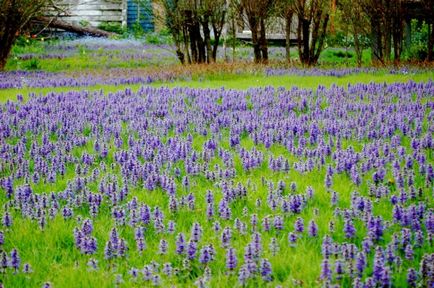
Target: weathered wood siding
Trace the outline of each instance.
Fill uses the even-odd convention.
[[[120,23],[118,24],[126,25],[127,21],[127,9],[126,0],[63,0],[62,5],[66,11],[65,15],[61,15],[60,18],[65,21],[76,24],[87,22],[94,27],[104,22]]]

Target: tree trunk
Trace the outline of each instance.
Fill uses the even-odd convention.
[[[319,27],[319,24],[318,27],[319,35],[317,36],[318,38],[313,41],[312,42],[314,54],[312,55],[311,56],[310,65],[315,65],[318,61],[321,52],[323,48],[327,31],[327,27],[329,19],[329,14],[326,14],[323,20],[322,27]],[[316,45],[316,49],[315,51],[315,47]],[[320,23],[321,22],[317,23],[320,24]],[[318,43],[318,45],[315,44]]]
[[[202,24],[204,36],[204,40],[206,49],[206,62],[209,63],[214,60],[212,57],[212,51],[210,35],[210,30],[208,24],[209,26],[209,24],[207,20],[202,23]]]
[[[236,54],[236,29],[235,20],[236,19],[232,18],[232,50],[232,60],[233,64],[235,62]]]
[[[411,45],[411,40],[412,36],[411,29],[411,19],[405,19],[404,22],[404,50],[406,50],[410,49]]]
[[[361,67],[362,63],[362,56],[363,50],[361,49],[359,37],[360,34],[355,31],[354,32],[354,46],[356,54],[356,57],[357,67]],[[355,28],[354,30],[356,30]]]
[[[200,26],[198,22],[196,22],[195,29],[195,37],[197,42],[198,52],[199,53],[198,56],[199,56],[198,61],[200,63],[205,63],[206,61],[206,48],[205,43],[201,35],[200,30]]]
[[[212,18],[212,25],[214,37],[215,42],[214,43],[212,49],[212,56],[213,62],[216,62],[217,57],[217,53],[218,47],[224,24],[225,24],[226,14],[225,12],[221,12],[223,13],[217,18],[218,19]]]
[[[286,59],[288,63],[291,63],[290,43],[291,39],[291,28],[293,13],[289,13],[286,15],[285,34],[285,43]]]
[[[393,11],[392,26],[392,37],[393,43],[394,63],[396,64],[400,62],[401,53],[402,49],[403,35],[403,23],[402,16],[403,12],[402,11],[401,2],[399,1],[394,1]]]
[[[193,18],[193,12],[190,10],[186,10],[185,13],[185,24],[187,28],[186,30],[187,32],[187,37],[189,40],[190,49],[191,57],[191,62],[194,63],[198,63],[199,57],[199,53],[197,45],[197,41],[195,31],[195,26],[196,24],[194,19]]]
[[[183,38],[184,48],[184,52],[187,57],[187,60],[188,64],[192,64],[192,60],[189,49],[188,47],[189,47],[188,29],[185,24],[183,28]]]
[[[372,59],[374,63],[378,63],[379,62],[384,63],[383,58],[383,56],[382,51],[383,53],[382,44],[382,37],[380,23],[378,19],[377,20],[377,15],[371,15],[371,38],[372,52],[371,50],[372,55]]]
[[[300,15],[298,18],[297,33],[297,43],[299,55],[299,59],[301,63],[303,63],[303,59],[302,42],[302,23]]]
[[[252,42],[254,53],[254,59],[255,63],[260,63],[262,59],[261,58],[261,52],[258,34],[258,25],[257,20],[253,17],[252,16],[249,20],[249,24],[251,29],[252,37]]]
[[[431,28],[428,34],[428,61],[430,61],[430,62],[434,60],[433,58],[434,34],[434,23],[432,23],[427,26]]]
[[[217,58],[218,42],[219,44],[220,38],[220,34],[219,36],[215,36],[215,43],[213,44],[212,51],[212,61],[215,62],[216,62]]]
[[[9,56],[17,36],[16,35],[18,32],[18,30],[13,28],[14,27],[5,27],[4,33],[0,39],[0,44],[1,42],[0,49],[0,71],[4,70]]]
[[[268,45],[266,35],[265,21],[262,17],[260,20],[260,49],[262,54],[261,57],[262,57],[261,62],[264,63],[268,63]]]
[[[194,33],[192,29],[189,30],[189,35],[190,49],[191,53],[192,63],[198,63],[199,55],[197,47],[197,44]]]
[[[310,26],[311,22],[308,20],[303,18],[302,21],[303,47],[302,59],[302,63],[305,64],[309,65],[309,59],[310,57],[309,52],[310,32]]]
[[[181,41],[180,43],[179,38],[174,38],[175,40],[176,50],[176,54],[178,59],[181,63],[183,66],[185,63],[185,55],[182,51],[181,46]],[[176,40],[177,39],[179,40]]]
[[[93,27],[84,27],[76,25],[57,19],[53,19],[49,17],[41,17],[43,16],[35,18],[36,23],[37,22],[41,22],[53,28],[57,28],[68,31],[76,33],[82,35],[89,35],[101,37],[108,37],[116,35],[115,33],[109,32]]]
[[[402,29],[398,29],[400,28],[396,26],[398,24],[396,23],[393,34],[393,44],[394,60],[395,64],[399,63],[400,61],[401,52],[402,48]]]
[[[392,32],[392,21],[393,13],[391,12],[390,1],[385,1],[386,5],[385,6],[384,28],[384,49],[383,56],[385,61],[388,62],[391,60],[391,50],[392,44],[391,46]]]
[[[258,38],[258,32],[254,30],[252,30],[252,43],[254,51],[254,59],[255,63],[260,63],[262,59],[261,58],[261,53],[260,46]]]

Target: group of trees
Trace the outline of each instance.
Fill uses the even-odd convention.
[[[286,59],[290,61],[290,53],[291,35],[295,32],[300,62],[309,66],[316,64],[325,45],[327,34],[328,36],[332,18],[351,34],[354,40],[353,46],[356,53],[356,61],[358,65],[362,65],[362,53],[364,46],[361,39],[366,37],[370,40],[373,62],[385,64],[391,61],[399,62],[403,50],[404,22],[414,17],[427,21],[429,31],[427,60],[433,61],[432,53],[434,40],[433,13],[434,6],[431,0],[408,1],[404,0],[213,0],[160,0],[165,8],[168,26],[174,37],[181,62],[198,63],[215,61],[217,43],[220,38],[225,22],[235,38],[236,25],[246,25],[251,32],[251,40],[255,63],[268,63],[268,52],[267,31],[269,23],[278,19],[286,39]],[[209,25],[214,29],[214,43],[212,57],[206,57],[210,40]],[[418,11],[415,15],[409,14],[407,4],[416,2]]]
[[[251,32],[251,39],[254,55],[254,62],[259,63],[268,63],[268,52],[267,29],[270,18],[283,20],[286,42],[287,59],[290,60],[290,53],[291,29],[294,17],[298,20],[297,35],[300,58],[301,62],[308,65],[313,65],[317,62],[325,41],[330,13],[330,0],[159,0],[164,8],[167,26],[175,41],[179,60],[183,63],[208,63],[216,60],[216,53],[221,35],[225,24],[227,23],[233,39],[238,25],[247,26]],[[211,41],[210,26],[213,33],[213,44],[211,50]]]
[[[363,46],[360,40],[362,36],[369,36],[373,62],[384,63],[400,60],[403,49],[404,23],[414,16],[426,20],[428,26],[427,57],[428,61],[433,61],[434,29],[434,6],[431,0],[410,1],[406,0],[152,0],[163,8],[165,23],[175,42],[177,55],[181,63],[210,63],[216,61],[218,46],[224,30],[234,39],[237,27],[246,25],[251,32],[251,40],[255,63],[268,63],[268,53],[267,31],[271,22],[278,20],[285,35],[286,45],[286,57],[289,62],[291,58],[290,52],[291,36],[295,33],[300,62],[307,66],[316,65],[330,29],[336,21],[353,36],[357,62],[361,66]],[[4,68],[6,61],[16,37],[27,24],[45,11],[46,7],[53,7],[58,0],[0,0],[0,70]],[[418,15],[409,16],[407,3],[418,4]],[[151,0],[137,0],[141,2]]]
[[[434,35],[433,31],[434,19],[434,4],[432,0],[407,1],[403,0],[339,0],[338,7],[342,13],[342,19],[351,31],[354,37],[354,46],[357,56],[357,62],[361,64],[361,45],[359,40],[361,35],[369,35],[371,44],[372,60],[378,63],[399,62],[404,48],[404,42],[405,26],[409,26],[411,18],[415,17],[427,21],[428,30],[430,30],[427,43],[427,61],[433,61],[433,45]]]
[[[227,6],[226,0],[160,0],[165,12],[165,16],[166,24],[172,35],[177,49],[177,55],[181,63],[208,63],[216,61],[218,46],[223,29],[226,20]],[[211,30],[213,35],[213,43],[211,40]]]
[[[197,63],[215,61],[215,54],[224,24],[228,23],[229,30],[235,32],[237,24],[246,25],[250,30],[255,63],[267,63],[268,57],[267,28],[271,18],[279,18],[284,25],[286,44],[286,59],[290,61],[290,53],[291,35],[295,32],[300,62],[309,66],[316,64],[324,47],[331,23],[332,18],[348,31],[353,36],[357,63],[361,66],[363,46],[361,38],[366,37],[370,40],[373,62],[385,64],[391,61],[399,62],[403,50],[404,22],[414,15],[409,16],[406,5],[409,1],[401,0],[214,0],[160,0],[164,5],[169,29],[172,33],[177,44],[179,58],[184,64],[186,54],[189,63]],[[423,15],[415,15],[427,22],[429,30],[427,58],[429,62],[433,60],[432,52],[434,43],[433,14],[434,5],[432,0],[410,1],[416,2]],[[213,28],[217,28],[217,34],[214,30],[215,39],[212,57],[200,57],[201,53],[195,52],[198,47],[209,47],[210,36],[208,27],[211,23]],[[207,49],[202,48],[202,54],[206,54]]]

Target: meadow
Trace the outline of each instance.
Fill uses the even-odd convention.
[[[371,287],[434,287],[434,209],[433,190],[434,74],[433,69],[412,67],[368,68],[315,68],[287,67],[275,61],[266,67],[249,64],[248,51],[236,65],[221,63],[180,68],[167,46],[143,45],[135,41],[94,42],[89,39],[15,49],[8,71],[0,74],[0,282],[6,287]],[[283,52],[277,47],[272,53],[277,60]]]

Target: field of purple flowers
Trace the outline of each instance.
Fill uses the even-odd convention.
[[[141,287],[145,286],[208,287],[307,287],[330,286],[355,287],[434,287],[434,217],[433,182],[434,82],[416,82],[323,87],[314,90],[265,87],[245,90],[141,87],[137,92],[127,88],[117,92],[69,91],[18,99],[0,105],[0,280],[5,287]],[[292,73],[281,71],[266,73]]]

